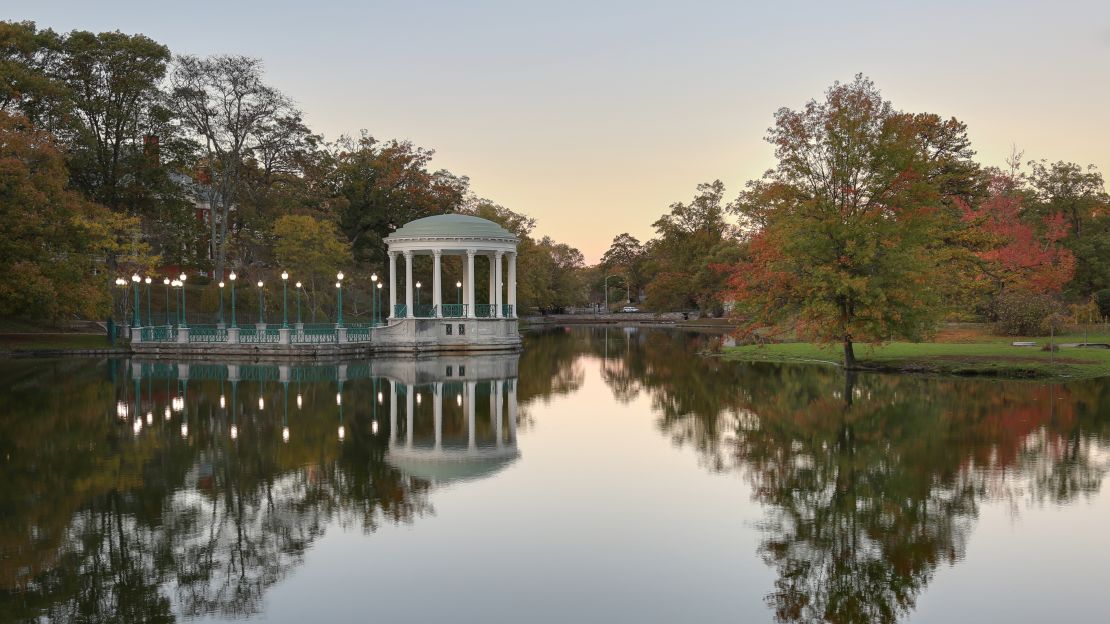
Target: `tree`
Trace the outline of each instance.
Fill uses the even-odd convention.
[[[276,262],[282,267],[291,271],[298,281],[302,281],[314,319],[321,293],[331,293],[334,275],[342,268],[349,265],[351,256],[349,246],[343,241],[334,224],[305,215],[287,215],[278,218],[273,224],[274,254]]]
[[[138,220],[111,212],[66,188],[68,176],[63,157],[52,136],[43,131],[30,128],[27,119],[0,112],[0,315],[32,316],[54,320],[78,314],[91,318],[105,313],[111,308],[108,281],[103,274],[105,256],[123,256],[124,265],[136,269],[151,266],[153,259],[145,255],[147,247],[138,243]]]
[[[733,267],[730,291],[748,320],[749,332],[762,324],[791,325],[801,335],[823,342],[839,341],[843,346],[846,367],[856,366],[853,346],[856,341],[880,341],[896,336],[918,339],[931,330],[941,311],[937,241],[944,235],[946,207],[968,185],[975,170],[964,125],[954,119],[945,121],[934,115],[897,112],[869,80],[859,74],[850,84],[834,83],[821,102],[812,100],[801,110],[780,109],[766,139],[776,147],[777,166],[747,188],[735,205],[749,236],[749,258]]]
[[[159,84],[164,77],[171,55],[168,48],[142,35],[127,35],[117,31],[96,34],[85,31],[73,31],[65,39],[61,47],[65,57],[59,72],[61,81],[68,87],[70,104],[74,115],[69,153],[71,174],[76,186],[92,199],[113,209],[127,208],[134,215],[134,206],[124,207],[124,185],[140,182],[134,171],[143,166],[142,138],[144,121],[160,97]]]
[[[699,184],[694,199],[688,204],[678,202],[671,205],[669,213],[664,215],[653,224],[659,237],[644,245],[643,273],[647,276],[646,292],[648,305],[655,309],[664,310],[687,309],[693,307],[708,311],[720,308],[720,297],[724,279],[710,265],[727,248],[735,248],[733,229],[724,218],[729,207],[724,204],[725,187],[719,179],[714,182]]]
[[[210,244],[215,263],[215,275],[222,277],[226,262],[231,214],[242,190],[246,158],[256,150],[262,150],[267,131],[281,119],[299,115],[286,96],[263,82],[261,60],[239,56],[213,56],[205,59],[184,55],[177,58],[170,82],[170,103],[172,109],[189,131],[196,135],[204,146],[208,197],[211,213],[209,226]]]
[[[1032,170],[1028,177],[1034,201],[1030,205],[1038,216],[1062,215],[1068,225],[1069,235],[1063,242],[1074,253],[1076,262],[1075,277],[1071,290],[1080,297],[1086,297],[1099,289],[1110,287],[1110,197],[1107,193],[1102,175],[1092,164],[1084,168],[1075,163],[1065,162],[1048,163],[1042,160],[1029,162]]]
[[[27,117],[32,126],[50,130],[58,115],[67,88],[54,75],[61,45],[61,38],[51,30],[38,30],[33,21],[15,22],[0,21],[0,112]]]
[[[357,140],[346,136],[339,142],[332,179],[333,193],[347,202],[341,211],[341,228],[351,243],[357,260],[382,265],[385,260],[384,238],[397,228],[414,219],[462,210],[467,199],[468,179],[454,175],[444,170],[432,172],[427,169],[435,151],[416,147],[410,142],[393,140],[382,144],[364,131]]]

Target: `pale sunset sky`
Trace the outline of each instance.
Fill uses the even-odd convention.
[[[848,81],[859,71],[869,76],[898,109],[957,117],[966,123],[981,163],[1001,165],[1014,144],[1030,159],[1068,160],[1110,171],[1110,3],[1105,0],[886,2],[462,2],[253,2],[192,0],[188,2],[5,0],[3,19],[32,20],[45,29],[141,32],[180,53],[250,55],[265,60],[267,80],[293,98],[304,111],[309,125],[330,140],[365,129],[379,139],[402,138],[437,151],[433,165],[470,177],[474,193],[538,219],[537,232],[581,248],[590,264],[597,261],[615,235],[627,231],[645,241],[653,235],[651,225],[673,202],[690,200],[699,182],[723,179],[731,196],[773,164],[772,149],[763,139],[777,107],[799,108],[837,80]]]

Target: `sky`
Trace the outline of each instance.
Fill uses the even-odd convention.
[[[675,202],[691,200],[698,183],[722,179],[730,198],[774,164],[772,148],[763,140],[777,108],[799,108],[833,84],[864,72],[899,110],[954,116],[965,122],[981,163],[1001,166],[1015,145],[1029,159],[1065,160],[1110,170],[1110,1],[1045,1],[725,2],[577,2],[356,2],[263,2],[191,0],[187,3],[101,0],[4,2],[0,19],[32,20],[45,29],[140,32],[183,54],[245,54],[265,60],[267,80],[298,102],[310,127],[330,139],[365,129],[379,139],[400,138],[437,152],[432,165],[469,177],[474,193],[537,219],[536,232],[580,248],[589,263],[597,262],[615,235],[626,231],[645,241],[654,234],[651,224]]]

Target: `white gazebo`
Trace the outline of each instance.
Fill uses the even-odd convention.
[[[516,282],[516,253],[518,238],[495,222],[470,215],[444,214],[420,219],[407,223],[386,238],[389,260],[389,319],[386,327],[376,328],[373,342],[385,349],[425,350],[503,348],[519,346],[520,340],[517,328]],[[424,255],[432,257],[432,284],[425,284],[414,280],[413,271],[415,257]],[[462,259],[462,274],[450,284],[443,284],[443,256],[456,256]],[[488,293],[478,293],[476,275],[481,263],[488,272]],[[404,261],[404,301],[399,303],[398,260]],[[455,297],[444,299],[445,286]],[[426,294],[431,289],[429,302]]]

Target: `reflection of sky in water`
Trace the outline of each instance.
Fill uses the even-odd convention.
[[[129,430],[103,458],[122,457],[121,498],[162,511],[140,522],[124,517],[136,539],[167,531],[156,523],[197,522],[226,510],[240,487],[253,514],[245,526],[274,570],[249,565],[213,575],[216,583],[240,573],[259,581],[264,621],[657,621],[735,621],[818,620],[820,613],[875,613],[881,595],[906,601],[888,615],[903,622],[1105,620],[1098,599],[1108,579],[1110,500],[1099,487],[1110,463],[1110,389],[1104,380],[1063,385],[862,375],[849,385],[836,369],[734,365],[694,354],[712,348],[713,339],[666,332],[583,329],[531,335],[515,372],[498,377],[518,394],[517,458],[480,475],[430,481],[389,462],[390,385],[361,378],[344,382],[341,422],[334,380],[290,385],[290,442],[281,442],[283,400],[280,383],[264,383],[265,409],[257,410],[258,382],[240,382],[236,442],[218,412],[218,381],[190,382],[185,408],[189,425],[188,445],[177,435],[178,415],[164,449],[148,449],[137,443],[159,428],[159,418],[136,439]],[[467,386],[458,384],[458,361],[444,390],[442,442],[455,454],[467,450]],[[416,444],[431,449],[435,376],[424,373],[405,381],[423,392],[417,411]],[[476,447],[495,449],[493,410],[480,380],[475,386]],[[232,525],[223,525],[217,564],[230,566],[229,548],[238,538]],[[168,577],[151,580],[178,608],[188,600]],[[182,560],[204,541],[191,534],[171,542]],[[115,399],[131,390],[118,384],[116,397],[98,394],[115,423]],[[110,509],[111,494],[96,494],[83,508]],[[167,467],[177,461],[188,468],[178,487]],[[872,566],[881,579],[873,586],[853,563]],[[20,543],[6,527],[3,545]],[[783,594],[785,572],[798,574]],[[843,600],[866,598],[856,611]],[[406,441],[402,423],[394,443]],[[374,408],[377,391],[387,400]]]

